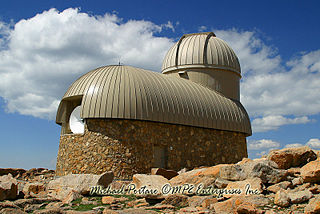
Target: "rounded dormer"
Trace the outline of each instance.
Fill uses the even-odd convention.
[[[239,100],[240,97],[239,86],[241,75],[241,71],[239,61],[236,55],[226,42],[221,39],[217,38],[213,32],[205,32],[207,33],[184,34],[177,43],[173,45],[166,55],[163,61],[162,70],[163,74],[178,76],[192,81],[219,92],[231,99]]]

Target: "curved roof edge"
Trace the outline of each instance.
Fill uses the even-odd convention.
[[[241,132],[248,136],[252,134],[250,121],[246,111],[240,102],[232,100],[215,91],[185,79],[170,76],[142,69],[129,66],[106,66],[92,70],[75,81],[69,88],[65,94],[59,106],[57,114],[56,123],[62,124],[62,110],[67,101],[75,97],[83,96],[81,103],[82,108],[81,115],[82,118],[109,118],[141,120],[193,126],[197,127],[210,128],[221,130]]]

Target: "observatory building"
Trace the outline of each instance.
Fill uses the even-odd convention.
[[[239,62],[233,50],[222,40],[216,37],[214,33],[185,34],[168,52],[163,61],[162,74],[134,67],[121,65],[113,65],[97,68],[83,75],[71,85],[61,100],[56,117],[56,123],[61,125],[61,135],[56,170],[57,175],[63,175],[71,173],[90,173],[99,174],[105,171],[112,170],[116,178],[129,179],[136,173],[148,173],[152,167],[160,167],[176,170],[201,166],[210,166],[222,163],[235,163],[247,156],[246,137],[251,135],[251,127],[248,114],[240,102],[239,88],[241,73]]]

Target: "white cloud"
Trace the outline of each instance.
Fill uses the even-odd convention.
[[[70,84],[81,75],[97,67],[104,65],[121,63],[158,71],[160,70],[163,57],[173,43],[169,38],[153,36],[164,28],[175,30],[171,22],[161,25],[157,25],[151,22],[132,20],[124,22],[114,14],[106,14],[102,16],[92,16],[81,12],[77,9],[68,9],[62,12],[52,9],[25,20],[21,20],[13,26],[0,22],[0,93],[6,103],[7,112],[16,112],[37,117],[53,119],[60,99]]]
[[[251,150],[260,150],[267,149],[271,150],[272,149],[276,149],[280,147],[280,143],[278,142],[267,139],[263,139],[259,140],[249,140],[248,143],[248,149]]]
[[[304,145],[299,143],[296,143],[292,144],[287,144],[286,143],[285,148],[295,148],[304,146]]]
[[[292,124],[304,124],[310,122],[311,120],[307,117],[306,116],[293,118],[287,118],[279,115],[275,116],[271,115],[266,117],[258,118],[252,120],[252,126],[253,132],[262,132],[272,130],[274,130],[283,125]]]
[[[203,32],[207,30],[207,27],[205,26],[200,26],[198,29],[199,32]]]
[[[268,46],[261,40],[255,32],[239,31],[234,29],[225,31],[216,31],[216,34],[228,42],[230,46],[234,49],[240,60],[243,78],[241,84],[241,100],[253,121],[253,130],[257,132],[273,130],[283,125],[290,124],[295,124],[313,122],[307,117],[320,113],[320,49],[312,52],[301,53],[289,61],[283,61],[278,53],[276,48]],[[274,124],[269,121],[276,120]]]
[[[306,144],[308,146],[312,148],[313,149],[320,149],[320,139],[316,138],[312,138],[314,139],[310,139]]]

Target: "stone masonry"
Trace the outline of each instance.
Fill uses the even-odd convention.
[[[100,174],[111,169],[114,173],[116,178],[123,179],[131,179],[134,174],[139,173],[148,173],[152,167],[156,167],[155,152],[155,148],[160,148],[164,151],[165,168],[175,170],[179,170],[182,168],[192,168],[200,166],[212,166],[221,163],[235,163],[247,156],[246,138],[244,133],[240,133],[188,126],[168,124],[148,121],[129,120],[107,119],[86,119],[85,131],[84,134],[67,134],[61,136],[57,160],[56,173],[59,176],[71,173],[77,174],[82,173],[89,173]]]

